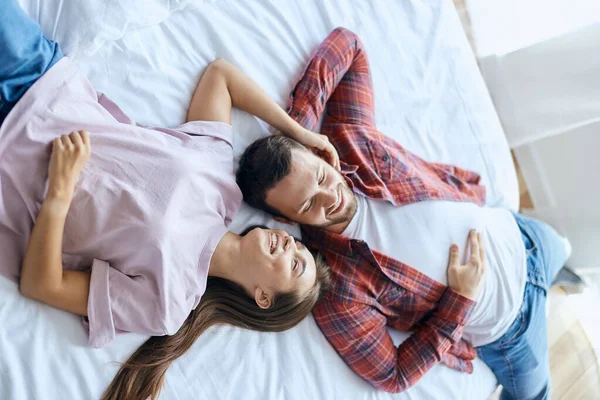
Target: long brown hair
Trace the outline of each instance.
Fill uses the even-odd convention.
[[[256,331],[279,332],[293,328],[309,314],[322,292],[329,285],[330,271],[322,255],[318,254],[315,258],[317,278],[315,284],[306,295],[300,296],[295,293],[281,293],[275,296],[271,307],[267,309],[259,308],[254,299],[247,295],[242,287],[231,281],[220,278],[209,277],[206,290],[197,308],[192,311],[177,333],[171,336],[156,336],[150,338],[123,364],[103,396],[101,400],[141,400],[149,397],[153,400],[157,398],[163,384],[166,372],[172,362],[183,355],[206,329],[217,324],[228,324]]]

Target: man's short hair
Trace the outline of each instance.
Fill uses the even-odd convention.
[[[269,206],[266,202],[266,193],[273,188],[290,173],[292,165],[292,148],[308,150],[303,145],[288,137],[280,135],[272,135],[253,142],[244,152],[241,158],[236,176],[237,183],[241,190],[245,201],[251,206],[276,216],[285,217],[279,210]]]

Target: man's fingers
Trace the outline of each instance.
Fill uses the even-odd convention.
[[[481,268],[485,271],[486,266],[485,257],[484,242],[481,233],[478,233],[479,249],[479,255],[481,264]]]
[[[478,266],[479,266],[480,262],[478,261],[480,260],[479,243],[477,233],[475,230],[471,230],[470,235],[469,233],[470,253],[470,261],[473,265]]]
[[[460,264],[459,263],[460,253],[458,246],[456,244],[452,244],[450,247],[449,260],[449,266],[456,265]]]

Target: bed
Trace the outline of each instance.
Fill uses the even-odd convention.
[[[99,91],[106,93],[140,124],[174,127],[184,120],[187,106],[203,68],[216,57],[226,58],[258,82],[283,107],[289,91],[313,48],[334,28],[341,25],[359,33],[368,51],[373,74],[378,128],[427,160],[452,163],[481,173],[488,190],[488,205],[518,209],[518,189],[516,176],[506,139],[451,1],[324,0],[282,0],[126,1],[91,0],[83,3],[58,0],[21,0],[22,7],[41,24],[45,34],[57,40]],[[398,395],[377,391],[359,378],[346,366],[320,332],[311,315],[296,328],[281,334],[251,332],[227,326],[213,327],[199,339],[190,351],[170,367],[160,399],[398,399],[487,399],[498,383],[488,367],[477,358],[473,375],[460,373],[441,365],[435,367],[414,387]],[[124,361],[147,337],[131,334],[121,336],[105,349],[86,348],[87,337],[78,318],[19,296],[17,284],[0,276],[0,399],[97,399],[118,369],[117,361]],[[268,134],[267,125],[242,112],[233,111],[236,157],[255,139]],[[248,225],[258,223],[281,227],[267,216],[244,205],[230,227],[239,232]],[[396,344],[406,339],[408,333],[391,332]]]

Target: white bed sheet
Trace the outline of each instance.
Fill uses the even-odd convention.
[[[20,0],[26,11],[40,22],[46,34],[59,41],[100,92],[105,92],[139,123],[174,127],[183,121],[191,94],[204,67],[216,57],[223,57],[239,66],[283,106],[286,96],[313,48],[334,28],[342,25],[359,33],[368,51],[373,74],[378,128],[424,158],[458,165],[481,173],[488,188],[488,205],[518,209],[518,190],[516,177],[506,140],[451,1],[268,0],[148,1],[123,2],[95,0],[83,3],[58,0]],[[477,358],[474,375],[461,374],[442,365],[434,367],[415,387],[396,395],[377,391],[356,376],[339,358],[310,317],[293,330],[280,334],[251,332],[231,327],[215,327],[206,332],[190,351],[170,368],[160,399],[486,399],[493,391],[497,383],[489,368]],[[96,399],[118,370],[115,361],[123,361],[146,337],[132,334],[119,337],[105,349],[89,349],[78,318],[20,297],[16,285],[0,276],[0,399]],[[267,134],[265,125],[249,115],[234,111],[235,154],[239,155],[252,140]],[[244,206],[231,225],[237,232],[252,222],[279,225],[263,214]],[[405,339],[408,334],[392,331],[396,344]]]

